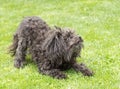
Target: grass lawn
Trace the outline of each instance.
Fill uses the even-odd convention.
[[[120,0],[0,0],[0,89],[120,89]],[[52,26],[56,25],[62,27],[69,27],[75,29],[76,32],[83,37],[84,41],[85,48],[82,51],[82,57],[78,58],[78,62],[83,62],[95,72],[95,75],[92,77],[84,77],[81,73],[77,73],[71,69],[72,70],[65,71],[69,78],[65,80],[59,80],[51,78],[52,77],[42,75],[38,73],[38,70],[35,64],[30,62],[30,63],[22,69],[18,69],[14,68],[13,63],[13,58],[8,54],[7,53],[7,49],[9,45],[10,45],[12,41],[12,37],[18,25],[23,18],[23,17],[30,16],[34,16],[32,15],[39,16],[45,20],[46,22]]]

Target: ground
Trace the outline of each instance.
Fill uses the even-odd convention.
[[[118,0],[0,0],[0,89],[120,89],[120,1]],[[29,64],[22,69],[18,69],[14,68],[13,63],[13,57],[10,56],[7,51],[8,46],[11,44],[13,35],[23,17],[30,16],[34,16],[32,15],[39,16],[45,20],[51,26],[58,25],[56,26],[65,27],[69,27],[75,29],[76,32],[83,37],[84,41],[84,48],[82,52],[81,58],[77,58],[78,62],[83,62],[89,66],[95,73],[96,74],[92,77],[84,77],[81,73],[77,73],[71,69],[72,70],[65,71],[69,78],[65,80],[60,80],[54,79],[48,76],[46,76],[39,74],[36,65],[29,60]]]

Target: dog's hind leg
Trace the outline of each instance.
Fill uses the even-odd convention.
[[[94,73],[89,69],[88,69],[86,65],[82,63],[80,64],[74,63],[72,66],[72,67],[75,71],[80,72],[85,76],[93,76]]]
[[[25,59],[27,47],[27,42],[25,38],[21,37],[20,36],[18,43],[17,49],[16,50],[14,62],[14,66],[17,68],[23,67],[26,63]]]
[[[54,78],[61,79],[63,79],[67,78],[66,74],[61,71],[58,69],[51,68],[52,64],[51,66],[51,62],[50,64],[49,61],[45,61],[47,62],[44,62],[44,64],[40,63],[38,64],[39,72],[43,74],[44,75],[48,75]]]

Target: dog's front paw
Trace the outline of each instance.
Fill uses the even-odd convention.
[[[18,68],[22,68],[26,65],[26,61],[20,60],[15,59],[14,62],[14,67]]]
[[[54,77],[58,79],[66,79],[67,77],[64,73],[60,73],[54,76]]]
[[[84,76],[93,76],[94,75],[93,71],[89,70],[90,69],[85,69],[83,73]]]
[[[55,69],[56,70],[52,70],[50,74],[52,77],[59,79],[66,79],[67,78],[66,74],[60,71]]]
[[[81,63],[78,68],[79,68],[79,69],[82,73],[84,76],[93,76],[94,75],[93,71],[88,68],[85,64]]]

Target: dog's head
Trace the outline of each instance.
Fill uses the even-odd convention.
[[[67,28],[65,28],[64,31],[64,36],[63,34],[64,38],[64,39],[67,45],[67,50],[69,53],[70,58],[71,57],[75,57],[80,56],[80,53],[83,46],[83,40],[79,35],[75,34],[75,32],[74,31]]]
[[[70,29],[65,29],[67,28],[63,29],[59,28],[60,27],[55,27],[55,30],[51,30],[47,33],[49,34],[46,34],[46,39],[43,44],[42,48],[46,50],[46,52],[47,56],[53,60],[54,58],[55,60],[60,58],[62,59],[63,57],[65,61],[71,61],[73,57],[76,57],[80,55],[81,48],[83,47],[83,41],[81,37],[79,35],[75,34],[75,32]]]

